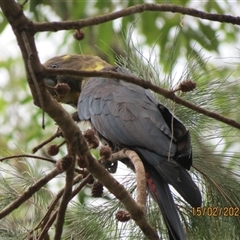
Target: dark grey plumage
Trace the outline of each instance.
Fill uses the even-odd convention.
[[[186,169],[189,169],[192,163],[192,158],[190,136],[184,125],[161,104],[155,99],[149,91],[143,88],[121,80],[102,78],[89,78],[83,88],[78,103],[78,115],[81,120],[89,120],[100,136],[109,141],[112,145],[119,148],[123,147],[127,147],[137,152],[141,158],[144,164],[148,181],[148,190],[161,208],[163,215],[169,231],[170,239],[185,239],[185,235],[178,215],[176,209],[168,184],[171,184],[179,193],[191,206],[196,207],[201,206],[201,195],[199,190]],[[127,71],[117,67],[112,70],[130,75]],[[171,130],[172,122],[174,127]]]

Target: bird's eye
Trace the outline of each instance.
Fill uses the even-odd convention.
[[[57,64],[53,64],[49,67],[54,68],[58,68],[60,66]]]

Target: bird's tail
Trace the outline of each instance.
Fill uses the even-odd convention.
[[[170,240],[184,240],[186,239],[184,231],[177,211],[171,192],[168,185],[155,169],[151,166],[145,164],[145,168],[147,181],[148,190],[151,195],[153,198],[158,204],[162,213],[164,220],[168,230]]]
[[[160,208],[168,230],[169,234],[170,240],[182,240],[186,239],[185,235],[177,210],[170,190],[168,184],[171,184],[186,201],[193,207],[197,207],[201,206],[202,199],[201,194],[196,184],[195,184],[187,170],[185,169],[172,159],[168,159],[153,152],[140,148],[136,148],[136,150],[143,161],[146,173],[147,180],[148,186],[148,190],[153,198],[158,204]]]
[[[195,184],[187,170],[185,169],[175,161],[172,158],[168,159],[165,157],[160,156],[155,153],[141,148],[137,148],[137,151],[141,158],[145,160],[149,166],[156,170],[156,182],[161,177],[165,182],[173,186],[180,195],[193,207],[200,207],[202,202],[201,194],[196,184]]]

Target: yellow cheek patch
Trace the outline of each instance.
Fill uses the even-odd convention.
[[[92,64],[86,67],[83,67],[82,70],[84,70],[89,71],[87,70],[92,71],[94,71],[92,70],[97,71],[98,71],[106,67],[106,66],[110,66],[105,64],[104,64],[100,62],[95,62],[97,63],[92,63]]]
[[[64,60],[65,61],[71,57],[70,55],[65,55],[61,57],[63,61]]]

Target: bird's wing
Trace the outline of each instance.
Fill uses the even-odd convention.
[[[84,86],[81,93],[78,104],[78,113],[80,120],[90,120],[95,129],[99,132],[101,136],[112,142],[123,146],[132,147],[142,147],[155,152],[161,156],[168,157],[168,156],[173,157],[176,151],[176,145],[170,130],[156,104],[149,97],[150,93],[146,90],[142,88],[132,84],[117,80],[102,78],[91,78]]]
[[[164,118],[158,106],[158,102],[151,96],[150,92],[138,86],[123,81],[103,78],[91,78],[83,88],[79,99],[78,108],[78,113],[80,120],[89,120],[100,135],[112,143],[123,147],[127,147],[133,149],[140,155],[142,160],[147,162],[156,169],[163,179],[174,187],[183,197],[183,198],[193,206],[199,206],[201,203],[201,195],[197,187],[186,170],[177,163],[173,158],[177,151],[177,146],[169,127]]]

